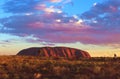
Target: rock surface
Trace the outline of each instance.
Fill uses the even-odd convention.
[[[20,51],[17,55],[25,55],[30,56],[28,55],[33,56],[48,57],[58,57],[73,58],[79,58],[84,57],[82,58],[87,58],[91,57],[89,53],[85,51],[73,48],[65,47],[31,47],[33,48],[24,49]]]

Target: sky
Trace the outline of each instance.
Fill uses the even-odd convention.
[[[92,57],[113,57],[114,52],[115,53],[119,56],[120,56],[120,0],[0,0],[0,55],[13,55],[17,54],[20,50],[31,47],[39,47],[52,46],[50,47],[59,46],[64,46],[73,48],[77,48],[83,50],[88,51]]]

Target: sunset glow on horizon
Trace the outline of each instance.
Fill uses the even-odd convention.
[[[31,47],[38,47],[53,46],[51,47],[59,46],[63,46],[80,49],[83,50],[88,51],[92,57],[113,57],[114,53],[116,53],[118,57],[119,55],[120,57],[120,0],[0,0],[0,55],[16,55],[20,50]]]

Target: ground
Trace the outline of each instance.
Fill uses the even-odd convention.
[[[74,59],[56,58],[44,58],[29,56],[0,56],[0,79],[120,79],[120,58],[111,58],[105,57],[107,58],[101,57],[83,58],[78,59]]]

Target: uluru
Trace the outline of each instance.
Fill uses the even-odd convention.
[[[73,58],[90,58],[91,57],[89,53],[85,51],[79,49],[66,47],[33,47],[25,49],[24,49],[17,53],[17,55],[33,56],[48,57],[58,57]]]

